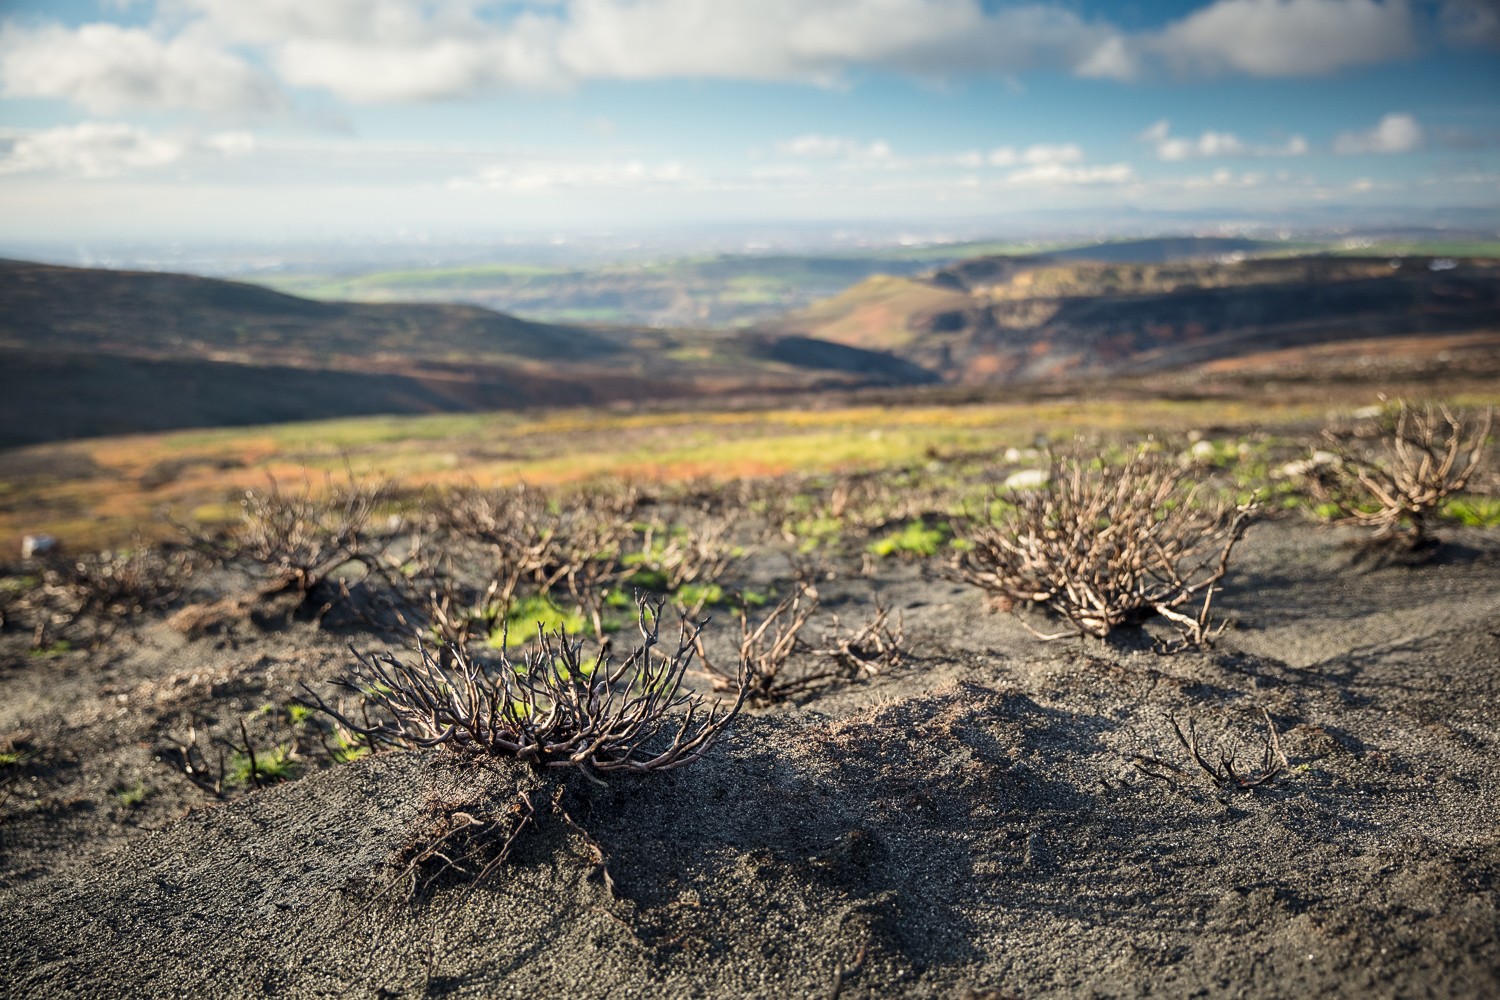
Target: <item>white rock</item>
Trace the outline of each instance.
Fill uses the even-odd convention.
[[[1026,490],[1039,489],[1046,485],[1050,478],[1048,470],[1043,469],[1026,469],[1012,473],[1004,482],[1002,488],[1006,490]]]
[[[60,543],[54,536],[40,534],[24,536],[22,542],[22,558],[28,560],[40,555],[55,551]]]
[[[1337,465],[1340,461],[1336,454],[1321,450],[1315,450],[1309,458],[1287,463],[1276,469],[1272,474],[1277,478],[1295,478],[1307,475],[1316,468]]]

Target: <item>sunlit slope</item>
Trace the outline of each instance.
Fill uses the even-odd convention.
[[[1486,333],[1500,329],[1500,262],[1484,259],[1314,257],[1145,264],[1067,263],[1046,257],[991,257],[962,262],[920,278],[870,278],[840,295],[763,326],[766,331],[809,336],[893,353],[955,382],[1013,382],[1062,376],[1119,374],[1181,367],[1272,352],[1312,351],[1330,343],[1364,342],[1377,352],[1383,338],[1403,338],[1402,352],[1421,355],[1421,338],[1431,336],[1433,354],[1445,351],[1444,340],[1457,333]]]

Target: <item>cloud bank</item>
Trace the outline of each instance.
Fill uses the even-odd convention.
[[[0,134],[0,174],[44,173],[92,179],[108,178],[135,171],[159,169],[179,163],[195,155],[238,156],[252,151],[256,142],[246,132],[228,132],[202,136],[191,133],[159,134],[130,125],[112,122],[87,122],[31,132]]]
[[[1396,154],[1416,151],[1425,145],[1426,137],[1424,128],[1412,115],[1403,113],[1391,113],[1386,115],[1373,127],[1367,130],[1343,132],[1335,138],[1333,146],[1334,152],[1343,155],[1381,154]]]
[[[1207,130],[1194,139],[1170,135],[1170,121],[1160,120],[1141,133],[1138,139],[1153,145],[1157,159],[1166,162],[1177,162],[1195,159],[1259,157],[1276,156],[1300,156],[1310,152],[1310,146],[1304,137],[1295,134],[1281,144],[1267,144],[1247,143],[1231,132]]]
[[[131,107],[265,113],[287,105],[289,89],[321,90],[353,103],[378,104],[447,100],[518,89],[562,89],[594,80],[722,79],[841,86],[869,72],[935,80],[1054,71],[1087,78],[1126,80],[1154,75],[1290,77],[1323,75],[1412,56],[1420,49],[1421,28],[1408,0],[1217,0],[1157,29],[1129,32],[1104,19],[1086,17],[1067,6],[1025,2],[992,9],[976,0],[565,0],[487,3],[469,0],[160,0],[151,28],[128,28],[110,24],[9,26],[0,35],[0,87],[7,96],[58,98],[100,114]],[[1500,34],[1500,19],[1478,0],[1449,0],[1441,24],[1450,36]]]

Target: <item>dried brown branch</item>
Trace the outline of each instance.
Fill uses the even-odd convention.
[[[892,624],[889,610],[877,598],[872,616],[856,629],[849,629],[835,614],[831,626],[823,635],[819,645],[811,651],[813,655],[831,660],[850,677],[871,676],[890,671],[900,665],[904,656],[904,622],[899,612]]]
[[[740,608],[741,635],[736,672],[732,672],[710,661],[699,646],[700,656],[712,684],[719,689],[728,689],[739,683],[745,683],[751,701],[766,704],[802,694],[819,685],[849,676],[848,667],[827,651],[821,651],[805,640],[802,633],[819,606],[818,596],[810,587],[797,586],[753,625],[747,608]]]
[[[37,585],[11,596],[10,621],[30,624],[34,634],[33,644],[40,649],[61,632],[96,645],[108,640],[123,621],[143,612],[166,608],[181,597],[200,562],[193,550],[153,546],[138,542],[134,549],[83,555],[73,559],[54,559],[42,568]]]
[[[671,653],[657,650],[662,604],[638,599],[637,618],[642,643],[616,664],[605,643],[591,660],[582,654],[582,642],[563,633],[539,633],[535,646],[518,662],[501,652],[492,666],[459,647],[445,647],[438,656],[427,645],[419,645],[419,662],[410,665],[389,655],[356,655],[357,665],[342,687],[362,694],[375,719],[355,722],[309,689],[310,703],[349,730],[375,743],[420,747],[443,747],[459,753],[515,756],[544,768],[579,768],[583,773],[669,770],[698,760],[730,724],[743,703],[748,687],[740,683],[733,703],[705,706],[701,698],[682,690],[684,675],[692,660],[701,627],[683,621],[678,645]]]
[[[630,559],[637,571],[658,576],[661,589],[672,593],[689,583],[714,584],[744,552],[731,541],[735,523],[725,518],[705,516],[667,524],[656,518],[647,523],[641,537],[638,552]]]
[[[318,496],[307,482],[300,493],[284,492],[273,478],[267,490],[247,490],[241,501],[242,518],[237,551],[266,567],[269,578],[261,593],[268,594],[290,591],[305,597],[337,569],[358,562],[368,571],[378,558],[382,547],[368,536],[371,518],[380,506],[390,498],[390,483],[363,484],[352,477],[344,485],[329,481],[323,494]]]
[[[485,801],[448,801],[435,796],[426,803],[412,836],[397,854],[395,860],[400,866],[398,881],[406,882],[411,898],[420,898],[440,879],[451,873],[469,877],[471,889],[483,884],[509,857],[520,836],[535,823],[536,811],[528,791],[520,788],[512,800],[500,805]]]
[[[1267,732],[1263,740],[1260,760],[1253,770],[1242,770],[1237,765],[1235,748],[1221,749],[1216,753],[1205,748],[1202,744],[1194,721],[1189,718],[1186,731],[1174,716],[1168,719],[1177,739],[1197,767],[1218,787],[1240,790],[1249,790],[1269,783],[1290,766],[1281,746],[1274,723],[1266,710],[1261,709]],[[1181,769],[1150,758],[1140,758],[1136,764],[1139,768],[1142,761],[1169,767],[1180,775]]]
[[[522,588],[546,595],[562,588],[591,620],[596,637],[603,637],[606,594],[634,570],[621,565],[621,553],[630,529],[619,500],[596,494],[583,494],[564,505],[522,486],[510,490],[458,492],[439,508],[438,520],[453,537],[483,546],[484,553],[473,560],[488,567],[478,586],[466,586],[450,571],[438,576],[427,598],[428,614],[441,639],[460,646],[477,635],[489,635],[505,619]]]
[[[1021,604],[1038,604],[1067,622],[1064,630],[1046,635],[1021,622],[1043,640],[1083,635],[1102,638],[1119,627],[1155,616],[1166,618],[1179,633],[1181,645],[1203,645],[1216,634],[1211,624],[1212,601],[1226,573],[1234,547],[1243,536],[1259,506],[1253,503],[1238,507],[1204,497],[1183,468],[1161,456],[1140,449],[1119,465],[1092,463],[1081,455],[1052,460],[1050,479],[1044,488],[1014,495],[999,518],[977,517],[956,521],[959,536],[969,544],[953,561],[954,576],[988,591],[996,605],[1012,612]]]
[[[1487,408],[1480,416],[1428,403],[1418,409],[1399,399],[1377,427],[1378,443],[1372,448],[1360,444],[1358,432],[1325,429],[1324,437],[1337,462],[1310,465],[1304,477],[1305,489],[1315,502],[1333,507],[1336,522],[1372,527],[1378,539],[1402,535],[1415,544],[1430,537],[1430,521],[1444,501],[1466,488],[1481,466],[1493,420],[1493,410]]]
[[[169,745],[160,758],[183,774],[192,784],[216,798],[224,798],[226,786],[226,766],[223,750],[219,750],[213,763],[209,762],[200,745],[197,719],[190,722],[187,739],[165,734]]]

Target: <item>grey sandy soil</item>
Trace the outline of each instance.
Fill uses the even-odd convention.
[[[679,771],[593,784],[496,760],[469,764],[441,752],[381,754],[216,805],[156,757],[197,716],[203,724],[288,701],[298,679],[328,680],[348,662],[344,637],[305,623],[188,639],[157,621],[122,634],[101,650],[36,661],[15,653],[0,669],[0,735],[22,733],[32,749],[0,821],[0,994],[19,996],[966,996],[1483,997],[1500,993],[1500,537],[1456,530],[1438,559],[1416,566],[1362,563],[1344,536],[1280,522],[1255,527],[1220,605],[1236,622],[1213,650],[1160,657],[1147,641],[1036,643],[1013,618],[986,612],[980,593],[896,564],[823,587],[826,607],[851,613],[868,605],[872,581],[905,616],[912,661],[874,679],[745,716],[708,758]],[[511,859],[478,889],[451,875],[435,879],[412,901],[394,859],[433,823],[432,808],[505,808],[523,791],[538,810]],[[1167,723],[1192,717],[1208,743],[1257,764],[1266,710],[1293,768],[1255,791],[1222,791],[1194,768]],[[140,780],[152,790],[142,804],[123,806],[116,791]],[[576,827],[546,808],[555,796]]]

